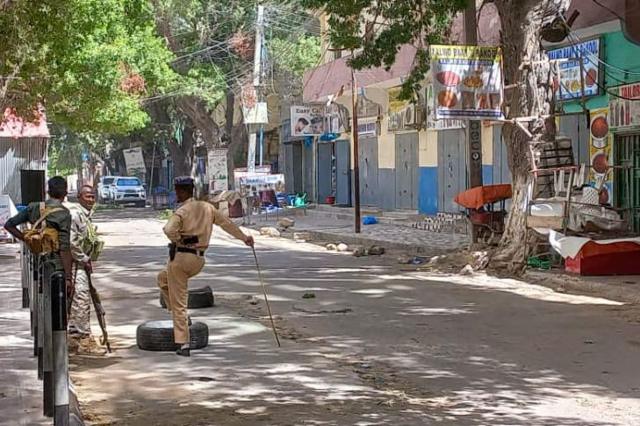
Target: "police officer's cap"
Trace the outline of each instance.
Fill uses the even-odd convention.
[[[194,179],[189,176],[179,176],[181,177],[176,177],[174,180],[174,185],[177,186],[193,186],[194,184]]]

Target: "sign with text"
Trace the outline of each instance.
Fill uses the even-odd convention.
[[[547,54],[550,60],[561,60],[558,64],[557,68],[559,72],[559,76],[554,76],[554,88],[557,99],[562,101],[579,98],[583,96],[582,88],[584,80],[584,96],[586,97],[599,95],[599,91],[598,82],[600,77],[599,72],[600,38],[591,40],[555,49],[549,50]]]
[[[291,106],[291,137],[310,136],[319,136],[325,133],[325,115],[326,109],[325,105],[316,105],[312,106]]]
[[[502,108],[503,98],[502,53],[500,47],[440,45],[430,45],[431,66],[433,77],[433,102],[436,120],[447,119],[479,120],[498,119],[504,119]]]
[[[635,130],[640,128],[640,82],[638,82],[609,89],[609,107],[610,111],[609,120],[609,125],[612,131],[618,132],[621,131]]]
[[[138,147],[137,148],[125,149],[123,151],[127,172],[131,176],[143,177],[146,173],[146,169],[142,151],[142,148]]]
[[[208,177],[210,184],[210,191],[215,191],[219,190],[223,191],[228,189],[227,151],[228,149],[212,149],[208,151]]]

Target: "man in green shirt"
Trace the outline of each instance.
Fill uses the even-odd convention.
[[[67,290],[69,294],[73,291],[72,270],[72,258],[70,247],[71,216],[69,211],[62,204],[67,194],[67,182],[63,177],[57,176],[50,179],[47,184],[49,198],[45,203],[45,209],[57,209],[45,218],[46,225],[58,231],[59,245],[59,250],[58,252],[45,255],[45,265],[52,271],[63,271],[65,275]],[[29,203],[27,208],[8,220],[5,224],[5,229],[17,239],[23,242],[24,236],[17,226],[27,223],[34,224],[40,217],[40,202]]]

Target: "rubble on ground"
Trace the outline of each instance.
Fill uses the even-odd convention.
[[[280,231],[274,227],[264,227],[260,228],[260,235],[272,237],[280,237],[281,235]]]
[[[280,218],[277,223],[279,227],[285,230],[289,228],[294,227],[296,221],[290,218],[289,218],[283,217],[285,218]]]
[[[465,250],[443,255],[432,257],[427,263],[418,269],[448,273],[469,275],[476,271],[485,269],[489,263],[490,255],[489,251],[470,251]]]
[[[337,246],[337,251],[341,252],[345,252],[349,250],[349,246],[347,244],[343,243],[339,243]]]

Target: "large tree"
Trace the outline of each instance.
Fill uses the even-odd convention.
[[[182,78],[181,84],[174,90],[158,98],[151,98],[147,104],[155,119],[160,123],[171,122],[182,138],[172,137],[169,148],[178,161],[174,162],[181,173],[188,173],[192,164],[196,135],[207,148],[225,145],[229,150],[229,168],[233,169],[236,150],[247,140],[245,123],[234,122],[234,113],[243,88],[252,87],[254,40],[257,6],[254,0],[224,0],[220,1],[202,0],[152,0],[156,17],[158,32],[165,38],[167,46],[177,55],[172,67]],[[299,0],[266,5],[265,29],[267,62],[274,66],[262,71],[300,78],[304,70],[316,64],[319,53],[319,38],[307,35],[304,24],[311,19],[309,15],[298,11]],[[215,110],[221,107],[226,111],[222,120],[216,120]],[[270,75],[266,80],[271,81],[277,80],[277,76]],[[295,78],[280,80],[291,82]]]
[[[505,59],[504,67],[505,81],[513,87],[508,99],[508,120],[520,117],[534,117],[523,124],[530,136],[512,121],[507,121],[502,128],[513,180],[513,200],[506,228],[496,260],[504,262],[514,272],[522,267],[527,251],[526,220],[524,206],[531,177],[530,171],[529,144],[553,140],[555,136],[555,125],[552,116],[552,89],[549,64],[541,43],[540,32],[544,24],[568,7],[570,0],[492,0],[483,3],[495,3],[501,20],[501,42]],[[446,42],[453,18],[467,6],[467,0],[303,0],[305,6],[325,11],[329,15],[330,37],[334,47],[360,50],[349,62],[356,69],[393,65],[401,45],[414,44],[418,49],[413,71],[403,84],[403,96],[408,99],[414,96],[429,69],[428,45]]]
[[[124,132],[143,127],[148,121],[148,116],[139,103],[141,99],[168,89],[176,84],[176,76],[169,65],[173,56],[156,33],[152,11],[149,0],[40,0],[36,2],[27,0],[2,1],[0,12],[0,109],[10,105],[24,115],[30,115],[38,104],[45,107],[50,120],[76,130],[98,132]]]

